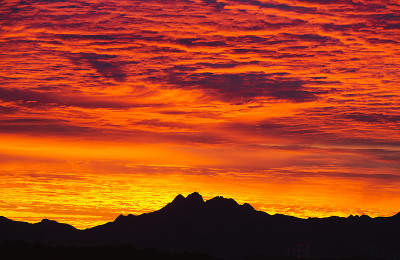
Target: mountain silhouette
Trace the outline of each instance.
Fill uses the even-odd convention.
[[[250,204],[239,205],[235,200],[218,197],[205,201],[199,193],[195,192],[186,197],[179,195],[170,203],[158,211],[137,215],[118,216],[115,221],[84,230],[79,230],[69,225],[49,220],[43,220],[36,224],[14,221],[0,216],[0,241],[22,241],[32,243],[40,243],[47,246],[76,246],[96,247],[128,245],[139,249],[152,248],[165,252],[202,252],[221,259],[269,259],[262,256],[312,257],[317,258],[329,257],[333,258],[354,257],[379,257],[383,259],[400,259],[400,213],[390,217],[371,218],[367,216],[351,216],[347,218],[338,217],[302,219],[290,216],[280,215],[270,215],[264,212],[255,210]]]

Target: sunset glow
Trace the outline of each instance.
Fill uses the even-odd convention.
[[[5,0],[0,5],[1,23],[0,48],[0,216],[31,222],[47,218],[85,228],[114,220],[120,214],[138,214],[159,209],[179,194],[186,195],[197,190],[207,199],[217,196],[233,198],[240,203],[248,202],[260,210],[303,217],[347,216],[351,215],[390,216],[400,211],[400,4],[397,0],[380,1],[376,0],[157,0],[139,1],[131,0],[23,1]]]

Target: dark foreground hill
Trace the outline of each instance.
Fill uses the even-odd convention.
[[[161,252],[155,249],[137,249],[134,247],[129,245],[111,246],[89,247],[67,246],[52,246],[35,243],[30,243],[18,241],[8,241],[4,242],[0,242],[0,259],[5,260],[77,260],[103,260],[120,259],[155,260],[221,260],[207,254],[198,252],[185,252],[181,253],[173,252]]]
[[[195,258],[195,253],[191,256],[185,255],[186,259],[207,259],[212,256],[222,259],[278,259],[270,256],[288,257],[321,258],[361,258],[400,259],[400,214],[391,217],[373,218],[366,216],[353,216],[346,218],[339,217],[303,219],[281,215],[271,215],[253,209],[249,204],[239,205],[234,200],[216,197],[205,202],[197,192],[185,197],[179,195],[170,203],[160,210],[148,214],[120,216],[113,222],[85,230],[78,230],[68,225],[46,220],[33,224],[13,221],[5,218],[0,218],[0,241],[22,241],[39,244],[48,251],[52,248],[68,247],[73,248],[81,247],[103,250],[114,248],[124,245],[137,253],[146,248],[154,248],[159,253],[172,254],[188,252],[201,252],[198,256],[205,258]],[[147,258],[143,256],[126,259],[170,259],[166,256],[157,258]],[[182,255],[176,254],[174,259],[181,259]]]

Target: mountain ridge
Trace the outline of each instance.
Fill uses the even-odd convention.
[[[242,256],[251,254],[312,257],[317,256],[342,257],[365,256],[376,256],[378,247],[379,254],[386,256],[400,255],[399,243],[400,223],[400,213],[390,217],[350,216],[346,218],[341,217],[313,218],[304,219],[280,214],[271,215],[265,212],[256,210],[249,204],[245,203],[241,205],[234,200],[219,196],[205,201],[199,193],[195,192],[185,197],[180,194],[172,201],[157,211],[136,215],[120,215],[113,221],[91,228],[80,230],[68,225],[45,219],[40,222],[33,224],[13,221],[6,218],[0,218],[0,241],[19,240],[29,242],[39,242],[46,245],[65,246],[89,246],[130,245],[140,248],[154,248],[165,251],[174,252],[203,252],[222,259],[238,259]]]
[[[238,204],[234,199],[230,198],[226,198],[222,196],[216,196],[208,200],[204,200],[202,196],[198,192],[194,192],[189,194],[185,198],[182,194],[178,194],[171,202],[166,204],[165,206],[158,210],[152,212],[142,213],[138,215],[129,214],[125,215],[121,214],[117,216],[114,220],[115,221],[125,217],[135,217],[149,214],[163,210],[168,207],[171,207],[171,204],[175,204],[185,202],[189,199],[189,202],[193,196],[200,196],[203,203],[207,204],[206,203],[210,201],[219,200],[223,201],[224,200],[231,201],[235,204],[239,206],[245,207],[254,211],[264,213],[270,216],[282,216],[294,218],[299,219],[327,219],[331,218],[348,219],[356,218],[367,217],[371,219],[388,218],[400,218],[400,211],[392,216],[382,216],[372,217],[368,215],[364,214],[360,215],[350,215],[346,217],[336,216],[334,215],[326,217],[313,217],[303,218],[295,216],[282,214],[283,213],[270,214],[264,211],[254,209],[252,205],[248,203]],[[78,230],[84,230],[94,228],[97,226],[81,229],[77,228],[70,224],[49,219],[46,218],[34,223],[23,221],[13,220],[4,216],[0,216],[0,221],[10,221],[14,222],[25,223],[33,225],[42,223],[43,222],[63,224],[64,225],[70,226]],[[114,222],[112,221],[103,224],[97,225],[100,226],[109,223]]]

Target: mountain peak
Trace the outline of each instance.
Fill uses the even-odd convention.
[[[49,225],[57,224],[61,224],[56,221],[52,220],[51,220],[44,218],[46,219],[43,219],[39,222],[36,224],[51,224]]]
[[[208,204],[216,204],[221,205],[234,207],[239,205],[234,199],[230,198],[225,198],[221,196],[217,196],[207,201]]]
[[[186,197],[186,200],[191,202],[192,203],[204,203],[203,197],[197,192],[194,192],[190,194]]]
[[[197,192],[194,192],[190,194],[185,198],[182,194],[177,195],[173,201],[170,203],[175,205],[182,204],[194,204],[199,205],[204,203],[204,200],[202,196]]]
[[[234,212],[251,213],[256,211],[251,205],[247,203],[240,205],[233,199],[229,198],[225,198],[221,196],[218,196],[206,201],[204,201],[203,197],[197,192],[193,192],[185,198],[182,194],[177,195],[173,201],[165,206],[163,209],[176,211],[176,210],[180,211],[193,212],[193,211],[198,212],[198,210],[207,210],[205,211],[213,210],[216,212],[221,212],[221,210],[225,212],[230,212],[234,215]]]
[[[173,201],[165,206],[163,209],[169,210],[173,209],[184,210],[192,210],[201,207],[204,203],[203,197],[197,192],[195,192],[190,194],[185,198],[182,194],[177,195]]]
[[[176,203],[180,203],[184,201],[185,199],[185,197],[183,195],[179,194],[178,194],[171,203],[174,203],[172,204]]]

